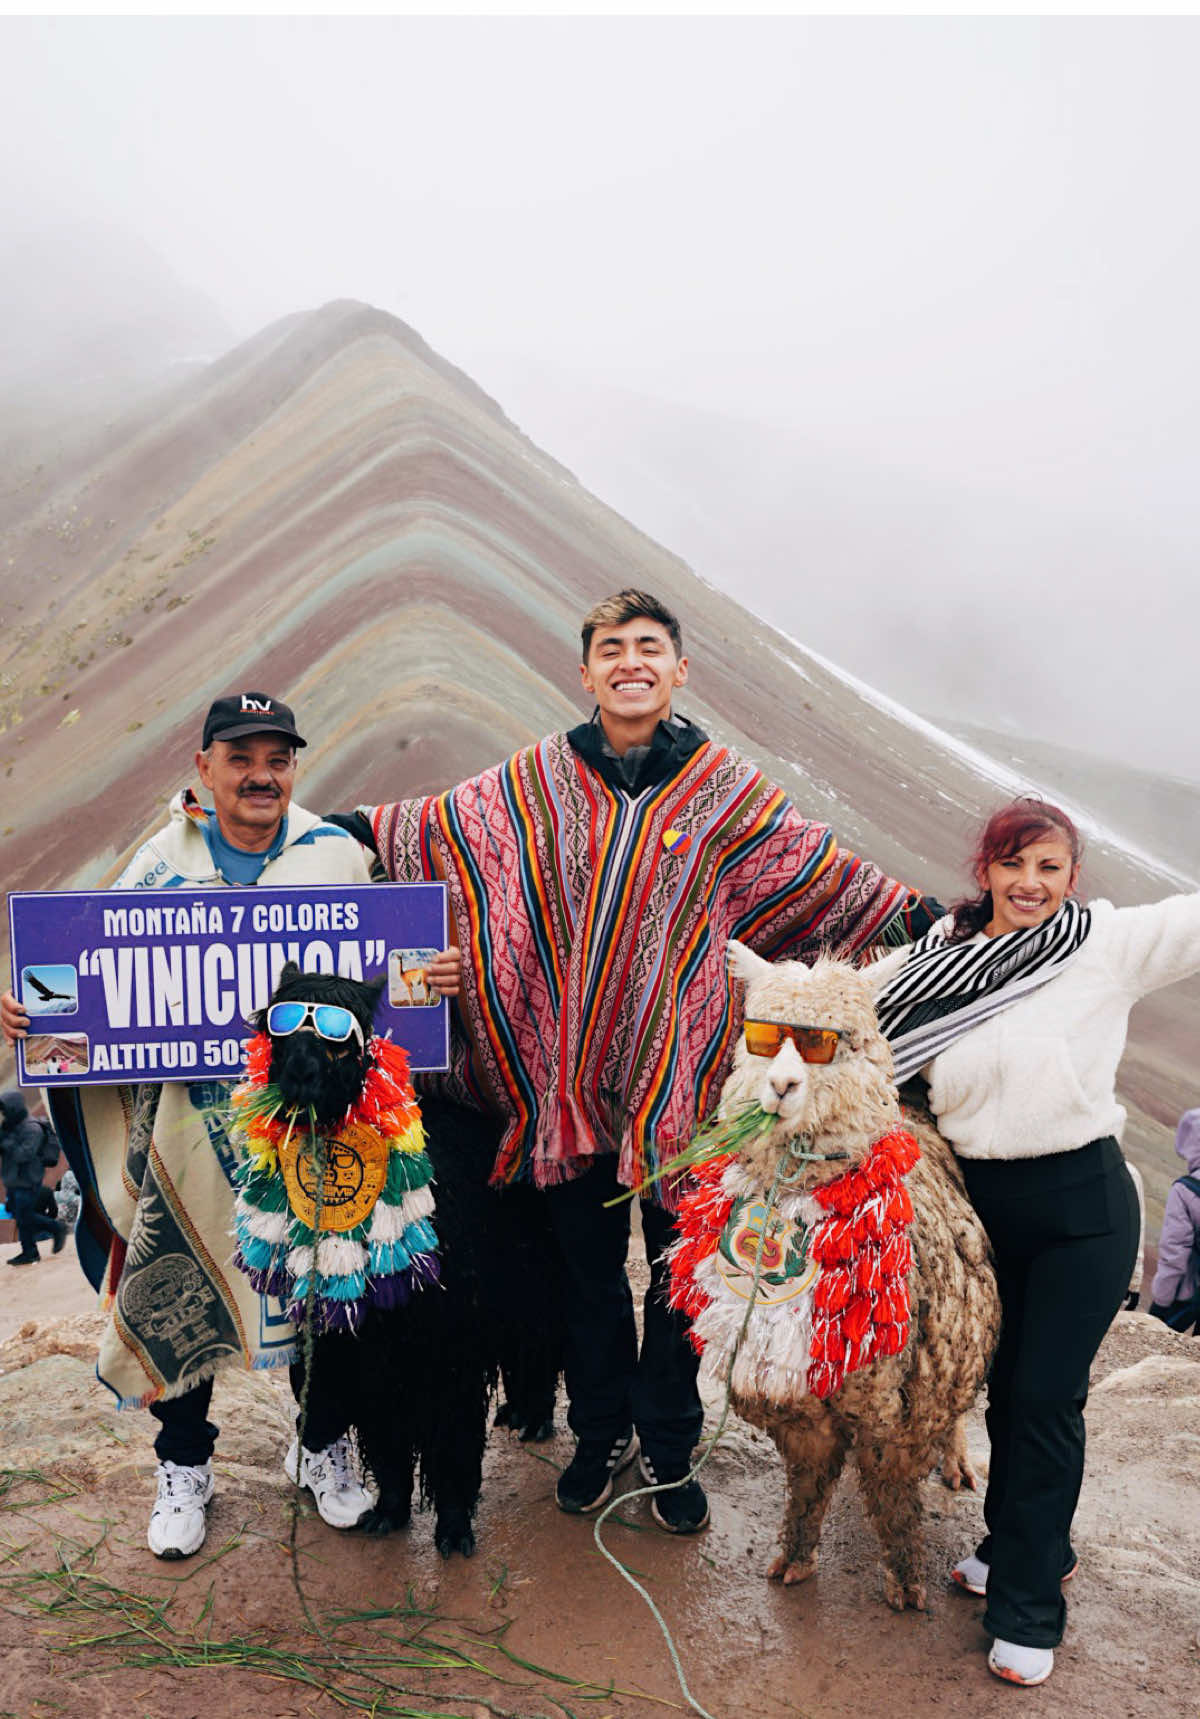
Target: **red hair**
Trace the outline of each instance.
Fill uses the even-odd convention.
[[[1075,824],[1062,809],[1035,796],[1020,796],[991,815],[983,827],[971,859],[972,874],[977,878],[993,864],[1013,856],[1032,843],[1057,836],[1065,840],[1070,850],[1072,869],[1080,863],[1083,850],[1082,838]],[[985,928],[992,918],[993,906],[990,890],[984,889],[980,894],[958,901],[953,908],[954,924],[947,941],[960,941]]]

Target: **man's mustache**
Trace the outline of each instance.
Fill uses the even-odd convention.
[[[277,798],[280,798],[280,791],[274,783],[268,782],[258,784],[254,783],[244,784],[238,791],[238,796],[242,797],[252,794],[261,794],[268,793]]]

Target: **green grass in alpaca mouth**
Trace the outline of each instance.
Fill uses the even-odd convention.
[[[622,1198],[639,1196],[664,1179],[674,1183],[714,1158],[741,1151],[766,1135],[778,1123],[778,1118],[755,1103],[749,1103],[726,1115],[716,1114],[698,1129],[687,1146],[666,1164],[661,1166]]]
[[[719,1156],[744,1152],[780,1125],[779,1115],[764,1110],[759,1104],[752,1102],[738,1108],[727,1115],[716,1114],[698,1130],[687,1147],[667,1165],[646,1180],[644,1188],[665,1177],[680,1178]],[[811,1151],[812,1138],[805,1130],[796,1130],[780,1142],[781,1159],[785,1162],[790,1158],[797,1168],[808,1162],[849,1161],[849,1152],[822,1153]],[[784,1182],[792,1181],[794,1177],[785,1174]]]

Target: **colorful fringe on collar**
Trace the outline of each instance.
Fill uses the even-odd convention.
[[[907,1342],[911,1317],[906,1279],[913,1259],[907,1230],[914,1212],[903,1178],[921,1155],[914,1137],[897,1127],[875,1141],[862,1165],[801,1197],[786,1196],[779,1204],[792,1209],[789,1221],[741,1251],[747,1274],[753,1276],[755,1246],[763,1247],[761,1279],[767,1275],[768,1251],[780,1252],[779,1235],[790,1238],[814,1269],[802,1296],[758,1301],[745,1338],[768,1370],[774,1365],[817,1398],[828,1398],[850,1373],[879,1357],[899,1354]],[[728,1152],[698,1166],[694,1187],[683,1197],[677,1222],[679,1238],[670,1252],[669,1302],[692,1319],[692,1345],[702,1353],[710,1340],[731,1351],[740,1326],[748,1287],[733,1291],[725,1311],[715,1305],[727,1280],[713,1267],[728,1226],[747,1202],[741,1159]],[[754,1330],[758,1321],[775,1321],[778,1341],[764,1343]],[[715,1371],[736,1370],[736,1357],[731,1353],[713,1357]],[[766,1190],[753,1190],[748,1197],[765,1206]]]
[[[278,1090],[268,1083],[272,1046],[268,1034],[259,1032],[249,1043],[246,1080],[233,1092],[233,1135],[244,1155],[235,1172],[235,1262],[260,1294],[282,1298],[294,1323],[309,1322],[313,1331],[356,1330],[369,1306],[388,1309],[405,1305],[417,1289],[438,1282],[440,1270],[433,1224],[432,1167],[424,1149],[424,1134],[403,1048],[374,1036],[368,1046],[370,1062],[361,1096],[339,1122],[311,1133],[304,1118],[286,1109]]]

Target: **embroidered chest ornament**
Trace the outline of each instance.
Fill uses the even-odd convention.
[[[813,1285],[819,1269],[810,1252],[811,1230],[801,1221],[790,1221],[768,1208],[766,1198],[744,1193],[735,1197],[718,1242],[716,1265],[723,1282],[734,1295],[746,1300],[753,1298],[756,1306],[769,1306],[797,1298]]]
[[[430,1165],[404,1050],[369,1033],[383,981],[367,984],[330,975],[304,974],[290,962],[248,1048],[245,1079],[233,1094],[234,1134],[243,1154],[235,1175],[235,1261],[260,1293],[284,1299],[291,1319],[317,1330],[356,1330],[368,1306],[397,1307],[439,1276]]]
[[[808,1393],[824,1399],[837,1390],[849,1374],[882,1356],[900,1354],[908,1339],[911,1316],[906,1279],[913,1260],[908,1231],[914,1212],[903,1178],[921,1154],[913,1136],[895,1127],[874,1141],[860,1165],[801,1195],[782,1191],[769,1215],[769,1191],[754,1184],[737,1151],[719,1151],[720,1124],[707,1132],[707,1155],[689,1165],[695,1180],[679,1204],[678,1239],[671,1251],[669,1301],[692,1320],[691,1341],[711,1371],[722,1377],[732,1366],[748,1299],[755,1298],[746,1338],[762,1374],[775,1374],[778,1396]]]

